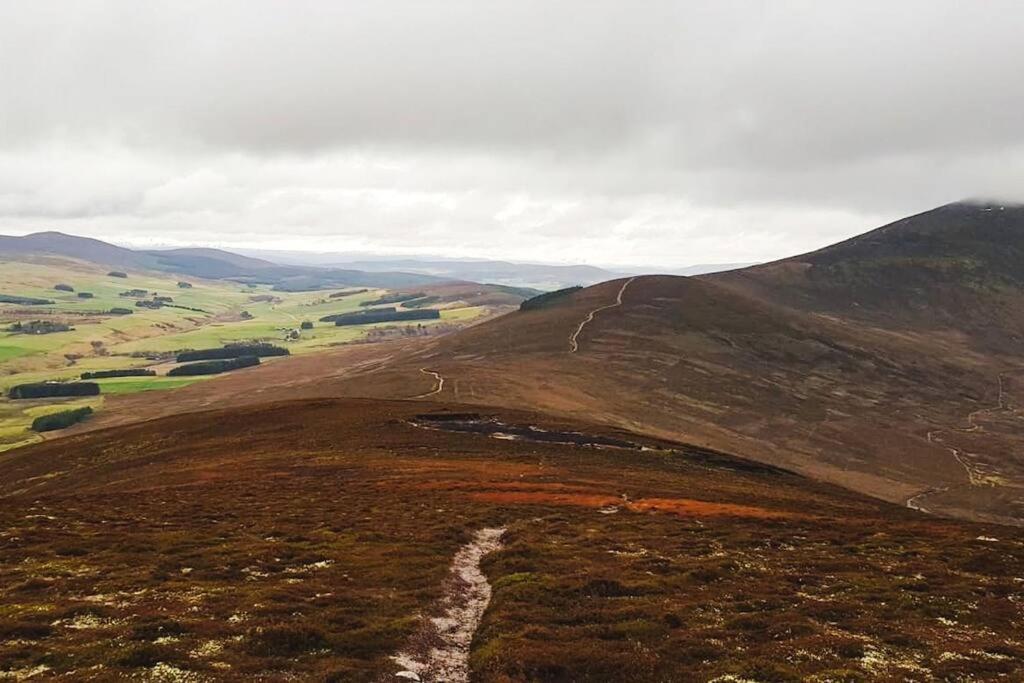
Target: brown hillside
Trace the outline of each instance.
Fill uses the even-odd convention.
[[[779,680],[1016,680],[1022,672],[1019,568],[1024,559],[1020,530],[935,519],[790,474],[716,453],[522,411],[481,410],[476,423],[500,420],[504,430],[537,426],[576,445],[500,439],[437,427],[452,409],[425,401],[317,400],[197,413],[69,437],[0,455],[0,669],[8,677],[71,680],[396,680],[394,654],[414,647],[443,595],[460,587],[445,583],[452,557],[480,528],[504,529],[501,545],[481,566],[494,591],[468,660],[473,681],[607,681],[627,670],[632,681]],[[627,444],[603,449],[578,444],[589,439]]]
[[[81,429],[182,410],[287,397],[328,396],[417,397],[538,410],[703,445],[786,467],[891,501],[938,513],[1016,523],[1024,518],[1024,441],[1017,408],[1024,372],[1018,347],[1023,331],[1024,210],[957,203],[900,222],[827,249],[766,266],[698,278],[651,276],[603,283],[554,300],[537,310],[513,313],[425,344],[342,351],[312,360],[293,360],[178,391],[175,403],[155,406],[139,397],[115,397],[107,414]]]
[[[512,314],[455,335],[347,385],[346,392],[408,397],[431,379],[416,369],[437,371],[447,380],[438,397],[488,404],[521,405],[696,442],[785,466],[877,496],[936,512],[1015,522],[1024,519],[1024,443],[1014,402],[1022,372],[1020,349],[1024,326],[1024,209],[955,203],[818,252],[750,269],[698,278],[656,276],[603,283],[559,300],[541,310]],[[575,351],[571,339],[582,322]]]

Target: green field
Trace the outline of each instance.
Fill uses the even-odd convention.
[[[171,389],[189,385],[208,378],[208,376],[184,377],[167,377],[157,376],[155,377],[124,377],[95,380],[101,387],[102,394],[121,394],[155,390]]]
[[[395,328],[395,322],[341,327],[318,321],[325,315],[365,310],[360,304],[389,293],[379,288],[346,297],[329,298],[337,289],[295,293],[274,291],[266,287],[156,273],[128,272],[128,278],[109,277],[104,266],[64,258],[39,256],[27,261],[0,261],[0,293],[53,300],[53,305],[0,304],[0,390],[5,391],[15,384],[53,380],[75,380],[82,372],[154,366],[159,376],[100,379],[102,394],[174,389],[198,381],[216,381],[201,377],[165,378],[167,356],[181,350],[216,347],[233,342],[268,342],[287,347],[294,354],[310,353],[364,339],[374,328]],[[65,403],[53,399],[29,408],[4,398],[0,400],[0,450],[39,439],[26,429],[38,408],[65,409]],[[417,321],[414,325],[463,324],[486,312],[481,306],[457,305],[442,310],[440,320]],[[37,335],[14,333],[8,329],[14,321],[49,320],[71,324],[71,331]],[[137,298],[120,295],[132,289],[146,290],[149,298],[155,295],[172,297],[173,304],[201,311],[167,307],[152,309],[136,307]],[[109,310],[116,307],[132,309],[131,315],[110,315]],[[75,292],[54,290],[57,283],[71,285]],[[314,329],[300,330],[302,321],[313,321]],[[78,292],[91,292],[94,298],[79,299]],[[178,288],[178,280],[188,281],[192,288]]]

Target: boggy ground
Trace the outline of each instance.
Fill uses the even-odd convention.
[[[317,400],[179,416],[55,440],[0,456],[0,677],[103,681],[127,676],[153,680],[389,680],[398,669],[389,657],[403,650],[439,600],[453,555],[481,528],[507,527],[501,549],[482,560],[494,595],[471,647],[471,675],[480,681],[737,681],[1020,680],[1024,673],[1024,533],[1019,529],[941,520],[800,477],[619,432],[512,411],[474,410],[504,422],[596,433],[646,445],[650,450],[605,449],[516,441],[416,427],[409,422],[424,413],[455,410],[420,401]]]

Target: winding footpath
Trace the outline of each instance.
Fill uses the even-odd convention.
[[[472,640],[491,598],[491,586],[480,568],[482,558],[500,548],[505,528],[485,528],[477,531],[471,542],[461,548],[453,558],[448,581],[440,606],[441,614],[426,621],[420,634],[415,637],[409,650],[391,657],[403,670],[395,674],[398,679],[429,682],[467,683],[469,679],[469,653]]]
[[[615,302],[611,304],[599,307],[589,312],[587,316],[578,326],[569,338],[569,353],[575,353],[579,350],[578,337],[586,325],[593,321],[595,316],[602,311],[621,306],[623,302],[623,296],[628,286],[639,276],[634,276],[625,281],[619,291]]]
[[[950,452],[954,459],[965,470],[970,486],[981,486],[987,483],[983,472],[979,472],[966,456],[972,455],[961,449],[944,444],[941,440],[936,439],[935,435],[945,430],[933,430],[926,433],[926,439],[929,444],[939,445]],[[952,429],[964,433],[977,431],[984,428],[975,421],[979,415],[996,412],[1007,409],[1006,395],[1004,385],[1004,376],[1001,372],[997,377],[998,388],[997,403],[994,407],[980,409],[973,411],[967,415],[967,426],[962,428]],[[920,503],[926,497],[947,491],[949,487],[932,487],[912,496],[906,500],[905,504],[907,508],[926,513],[930,511]]]
[[[438,372],[425,368],[421,368],[419,372],[430,375],[436,380],[436,386],[431,391],[411,397],[415,399],[429,397],[441,393],[444,387],[445,381],[444,377]]]

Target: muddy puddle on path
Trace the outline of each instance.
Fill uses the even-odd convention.
[[[511,424],[475,413],[436,413],[416,416],[410,423],[416,427],[445,431],[478,434],[502,440],[517,441],[607,449],[617,449],[637,451],[658,451],[682,457],[693,464],[709,468],[763,474],[785,474],[786,470],[706,449],[683,444],[664,445],[655,448],[621,438],[570,431],[544,429],[536,426]]]
[[[407,680],[431,683],[444,681],[448,683],[466,683],[469,679],[469,653],[472,640],[491,598],[491,587],[480,567],[481,558],[500,548],[505,528],[485,528],[476,532],[472,541],[461,548],[454,556],[442,600],[438,608],[439,615],[427,619],[406,650],[391,658],[402,670],[395,674],[395,680]]]

